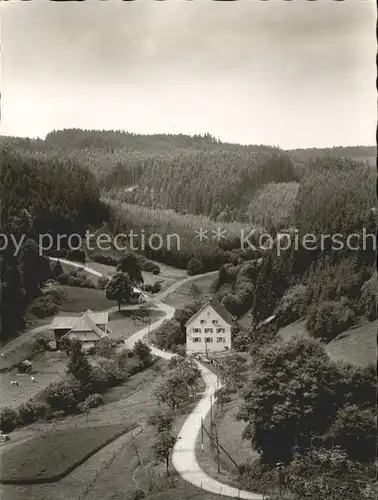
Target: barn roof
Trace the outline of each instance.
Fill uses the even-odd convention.
[[[78,320],[78,317],[65,317],[61,316],[63,317],[58,317],[54,318],[53,322],[51,323],[50,328],[54,330],[61,329],[70,329],[75,325]]]
[[[51,324],[50,328],[54,330],[63,329],[73,329],[78,322],[78,319],[82,319],[88,316],[95,325],[108,324],[109,321],[107,312],[94,312],[88,309],[81,318],[70,316],[72,317],[66,317],[62,316],[60,317],[56,317]]]
[[[71,334],[89,332],[93,332],[97,337],[102,338],[107,338],[107,334],[101,329],[97,326],[95,322],[92,318],[92,311],[88,310],[82,317],[78,319],[76,323],[71,329],[64,337],[68,336]]]

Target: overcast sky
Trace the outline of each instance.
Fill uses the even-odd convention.
[[[104,2],[60,3],[35,1],[18,3],[10,2],[1,4],[1,134],[43,138],[52,129],[70,128],[119,129],[142,133],[209,133],[224,140],[241,143],[278,145],[284,148],[343,145],[374,144],[377,112],[375,55],[376,51],[375,31],[376,15],[374,2],[359,0],[306,2],[302,0],[290,2],[128,2],[110,1]]]

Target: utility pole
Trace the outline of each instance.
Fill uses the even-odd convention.
[[[219,445],[219,438],[217,430],[216,432],[216,439],[217,455],[217,465],[218,473],[220,473],[220,462]]]
[[[284,475],[282,467],[283,467],[283,463],[282,462],[278,462],[280,463],[277,463],[278,470],[279,486],[280,491],[281,491],[284,484]]]
[[[203,417],[201,417],[201,450],[203,453],[204,449],[203,438],[204,437],[203,430]]]
[[[212,393],[210,396],[210,433],[212,437],[213,424],[213,420],[212,403]]]
[[[149,345],[151,343],[150,328],[150,309],[148,304],[147,302],[146,306],[148,322],[148,341]]]
[[[138,466],[142,465],[141,464],[141,463],[138,451],[133,439],[132,439],[131,443],[133,447],[136,454]]]

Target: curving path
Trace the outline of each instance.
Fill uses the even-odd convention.
[[[220,386],[214,373],[204,366],[198,363],[206,387],[202,397],[183,425],[180,431],[180,438],[175,445],[172,456],[172,462],[175,468],[184,480],[206,491],[224,496],[253,500],[263,500],[263,495],[242,490],[223,483],[209,476],[200,468],[196,456],[196,444],[201,425],[201,418],[205,419],[210,410],[210,394],[213,404],[215,403],[214,393]],[[165,297],[184,284],[198,279],[198,275],[179,280],[154,297],[149,297],[143,292],[147,302],[152,303],[164,313],[163,317],[146,327],[140,330],[124,341],[126,346],[130,348],[139,340],[143,339],[152,331],[156,329],[167,319],[171,319],[175,313],[175,309],[169,305],[162,302]],[[97,276],[103,276],[101,273],[87,266],[62,259],[58,259],[67,264],[80,268]],[[162,358],[169,359],[175,354],[151,347],[153,354]],[[216,275],[217,271],[200,275]],[[54,258],[50,260],[59,260]]]

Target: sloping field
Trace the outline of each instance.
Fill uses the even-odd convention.
[[[309,336],[309,334],[306,329],[305,324],[305,319],[300,319],[280,329],[278,333],[280,336],[284,341],[288,341],[293,337],[297,335],[302,335]]]
[[[349,330],[348,330],[340,334],[326,346],[327,351],[333,359],[338,360],[349,361],[357,365],[364,366],[377,362],[377,342],[378,320],[375,321]]]
[[[61,430],[53,430],[16,445],[7,450],[2,457],[2,466],[0,472],[0,482],[4,484],[32,484],[54,482],[60,479],[69,473],[104,446],[121,435],[132,429],[135,425],[130,423],[126,424],[104,426],[100,427],[72,428]]]

